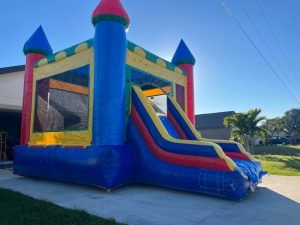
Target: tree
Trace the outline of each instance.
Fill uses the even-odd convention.
[[[286,124],[286,118],[284,117],[276,117],[276,118],[264,120],[261,126],[262,130],[263,129],[267,132],[267,136],[269,137],[280,136],[284,135],[286,132],[285,126]]]
[[[242,143],[249,152],[250,150],[250,145],[251,143],[251,148],[254,144],[254,138],[257,136],[264,138],[265,134],[265,131],[258,125],[266,118],[262,116],[260,116],[261,110],[259,109],[252,109],[245,113],[237,113],[231,116],[226,117],[224,120],[224,125],[227,127],[235,128],[232,132],[232,138]]]
[[[296,137],[300,135],[300,109],[291,109],[285,113],[285,126],[288,133],[290,135],[293,137]]]

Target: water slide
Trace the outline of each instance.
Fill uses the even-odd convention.
[[[137,172],[135,180],[138,182],[158,185],[178,189],[235,199],[241,199],[252,189],[257,185],[263,174],[260,164],[252,160],[250,156],[241,149],[231,158],[223,150],[228,151],[242,147],[233,142],[219,141],[214,141],[223,145],[223,149],[220,145],[203,139],[195,134],[193,129],[187,127],[191,126],[188,121],[182,122],[185,118],[183,113],[180,121],[175,112],[182,113],[173,99],[168,98],[168,117],[158,117],[150,102],[146,98],[138,87],[133,87],[131,115],[128,122],[128,140],[135,150],[138,159]]]

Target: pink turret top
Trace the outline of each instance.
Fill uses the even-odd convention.
[[[92,17],[92,21],[95,26],[98,22],[105,21],[114,21],[122,23],[124,26],[128,27],[130,23],[130,21],[129,17],[120,0],[102,0],[97,6],[93,13]]]

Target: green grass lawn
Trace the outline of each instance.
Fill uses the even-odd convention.
[[[83,211],[67,209],[60,207],[48,202],[34,199],[18,193],[8,190],[0,189],[0,224],[3,225],[117,225],[121,224],[116,222],[112,219],[105,219],[90,215]]]
[[[300,176],[300,145],[294,146],[279,146],[273,145],[275,146],[255,146],[252,152],[255,158],[262,163],[263,169],[269,172],[270,174],[296,176]]]

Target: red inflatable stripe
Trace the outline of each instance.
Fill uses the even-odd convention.
[[[175,119],[170,111],[168,109],[167,113],[167,117],[170,121],[179,135],[181,139],[185,139],[186,140],[188,139],[184,132],[179,125]]]
[[[231,158],[241,159],[246,160],[250,160],[248,156],[244,154],[235,152],[225,152],[226,155]]]
[[[203,168],[210,169],[227,171],[231,171],[230,169],[224,160],[220,158],[212,158],[208,157],[194,156],[179,154],[171,153],[164,150],[157,146],[154,141],[151,135],[147,129],[143,121],[134,106],[132,106],[131,116],[136,126],[150,150],[157,158],[163,161],[173,164],[197,168]]]

